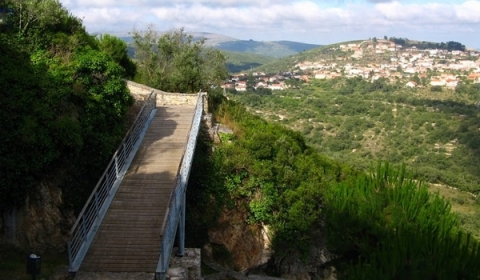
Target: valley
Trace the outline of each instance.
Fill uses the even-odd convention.
[[[346,83],[345,79],[329,80],[316,80],[310,83],[301,85],[299,89],[272,91],[271,95],[259,94],[252,92],[229,94],[229,97],[247,106],[250,111],[267,119],[301,132],[309,144],[316,148],[320,153],[363,170],[367,170],[379,160],[388,161],[398,165],[404,162],[417,179],[432,183],[432,191],[438,191],[452,202],[454,210],[461,213],[461,218],[469,229],[479,238],[480,226],[476,221],[480,212],[480,199],[476,198],[480,191],[480,148],[478,144],[480,137],[480,112],[476,106],[477,96],[459,94],[452,90],[445,90],[439,93],[433,93],[428,89],[392,88],[388,91],[374,90],[367,92],[357,91],[351,94],[339,94]],[[470,194],[466,195],[457,191],[439,186],[439,184],[457,188]],[[358,88],[364,82],[358,81]]]

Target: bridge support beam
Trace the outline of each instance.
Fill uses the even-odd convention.
[[[185,191],[183,194],[181,211],[178,226],[177,235],[178,241],[177,239],[178,245],[178,249],[177,256],[183,257],[185,252],[185,221],[186,201],[186,196]]]

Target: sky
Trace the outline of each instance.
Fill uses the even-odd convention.
[[[271,41],[285,40],[323,45],[353,40],[390,37],[400,37],[415,40],[438,42],[456,41],[473,48],[480,49],[480,0],[315,0],[183,0],[59,0],[73,15],[82,19],[88,33],[108,33],[119,36],[124,36],[134,31],[143,31],[150,25],[160,32],[176,30],[183,27],[186,32],[207,32],[220,34],[242,40]]]

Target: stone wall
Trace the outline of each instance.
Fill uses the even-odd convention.
[[[137,100],[144,100],[153,90],[157,95],[157,106],[174,105],[195,105],[197,101],[198,95],[196,94],[179,93],[175,93],[167,92],[156,89],[140,84],[131,81],[127,81],[127,86],[130,91],[131,95]]]

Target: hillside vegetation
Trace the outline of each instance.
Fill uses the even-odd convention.
[[[361,79],[338,79],[327,81],[316,81],[295,90],[274,91],[272,95],[261,95],[254,93],[237,94],[232,97],[250,108],[252,112],[259,114],[272,121],[280,123],[301,132],[308,142],[320,152],[344,163],[364,169],[377,160],[387,160],[395,164],[405,163],[414,170],[415,177],[428,182],[447,185],[476,195],[480,194],[480,112],[476,105],[478,95],[473,90],[473,95],[457,93],[453,91],[433,92],[427,89],[416,89],[396,88],[392,85],[366,82]],[[477,222],[475,234],[479,235],[480,228]],[[478,219],[477,214],[473,214],[472,220]],[[354,91],[345,91],[350,86]]]
[[[222,141],[209,149],[204,137],[201,151],[196,153],[188,195],[190,223],[187,230],[201,246],[201,229],[214,225],[216,219],[206,219],[205,212],[215,216],[224,207],[231,209],[247,209],[249,224],[269,226],[272,237],[272,247],[276,260],[300,252],[303,261],[313,266],[319,261],[310,259],[309,248],[324,243],[319,236],[323,233],[327,235],[327,248],[337,256],[324,266],[335,265],[340,279],[470,279],[480,272],[476,263],[480,260],[480,253],[478,242],[462,231],[457,216],[451,213],[449,203],[439,196],[429,193],[425,184],[413,179],[405,167],[385,163],[373,164],[369,171],[354,169],[330,159],[312,149],[299,133],[286,128],[282,125],[269,122],[249,112],[241,105],[211,93],[210,98],[221,104],[213,104],[215,120],[231,127],[234,133],[221,135]]]
[[[226,62],[229,73],[235,73],[243,71],[247,71],[260,66],[266,64],[270,63],[276,59],[269,56],[260,55],[249,53],[238,52],[228,51],[222,51],[226,58]]]
[[[228,51],[241,52],[273,57],[274,58],[279,58],[284,57],[308,50],[314,48],[316,48],[320,45],[309,44],[296,42],[286,41],[268,41],[240,40],[234,40],[230,41],[226,41],[217,43],[210,46],[219,50]]]

